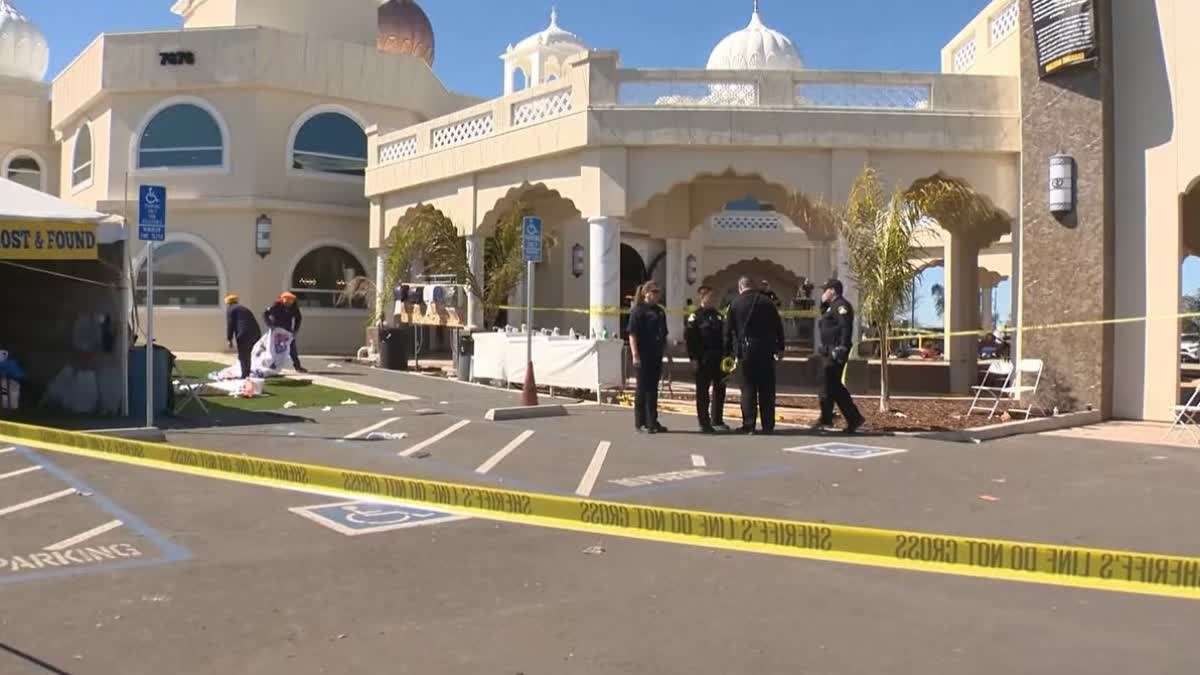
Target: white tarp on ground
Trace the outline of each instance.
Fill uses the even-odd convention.
[[[25,220],[99,223],[109,218],[105,214],[82,208],[53,196],[0,177],[0,220]]]
[[[292,333],[282,328],[275,328],[263,335],[253,348],[251,355],[251,377],[260,379],[275,376],[290,362],[290,349],[294,337]],[[208,375],[212,381],[241,380],[241,370],[240,363],[236,362],[221,371]]]
[[[623,384],[621,374],[622,342],[617,340],[574,339],[566,336],[535,336],[533,340],[533,358],[535,379],[538,385],[598,391],[598,387],[617,387]],[[472,379],[486,379],[519,383],[524,381],[526,364],[526,338],[523,334],[487,333],[475,333],[474,337],[474,353],[472,361]]]

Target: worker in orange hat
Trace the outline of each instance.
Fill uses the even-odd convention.
[[[269,330],[276,327],[289,331],[293,336],[290,349],[290,356],[294,369],[301,374],[309,372],[301,364],[298,354],[297,337],[302,321],[302,315],[297,302],[297,298],[293,293],[284,292],[279,297],[264,313],[265,322]]]

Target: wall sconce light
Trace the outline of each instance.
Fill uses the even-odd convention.
[[[581,277],[584,272],[584,259],[585,251],[582,245],[577,243],[572,248],[572,274],[577,278]]]
[[[698,261],[695,255],[689,254],[686,259],[686,280],[689,285],[694,285],[698,278]]]
[[[1057,154],[1050,157],[1049,176],[1049,210],[1055,215],[1072,213],[1075,209],[1076,203],[1075,195],[1076,177],[1076,169],[1074,157],[1064,154]]]
[[[255,226],[255,252],[263,259],[271,253],[271,235],[272,219],[264,213],[257,218]]]

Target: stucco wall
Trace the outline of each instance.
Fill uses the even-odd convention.
[[[1015,2],[1020,13],[1028,10],[1028,0],[993,0],[941,49],[941,70],[945,73],[955,72],[972,75],[995,75],[1016,76],[1020,74],[1020,44],[1019,31],[1014,28],[1007,32],[999,31],[993,32],[994,22],[1001,21],[1001,17]],[[955,53],[973,38],[975,47],[975,57],[969,67],[958,71],[955,67]]]

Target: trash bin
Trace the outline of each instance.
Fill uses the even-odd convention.
[[[128,365],[129,417],[145,421],[146,399],[146,355],[144,346],[136,346],[129,350]],[[170,378],[170,354],[165,348],[155,345],[153,369],[154,379],[154,411],[156,416],[168,413],[170,409],[171,392],[172,384]]]
[[[380,346],[380,367],[384,369],[405,371],[409,369],[408,365],[413,339],[412,326],[401,326],[403,327],[381,329]]]
[[[456,355],[456,367],[457,377],[459,381],[468,382],[471,380],[471,362],[473,354],[473,336],[469,333],[465,331],[461,331],[458,337]]]

